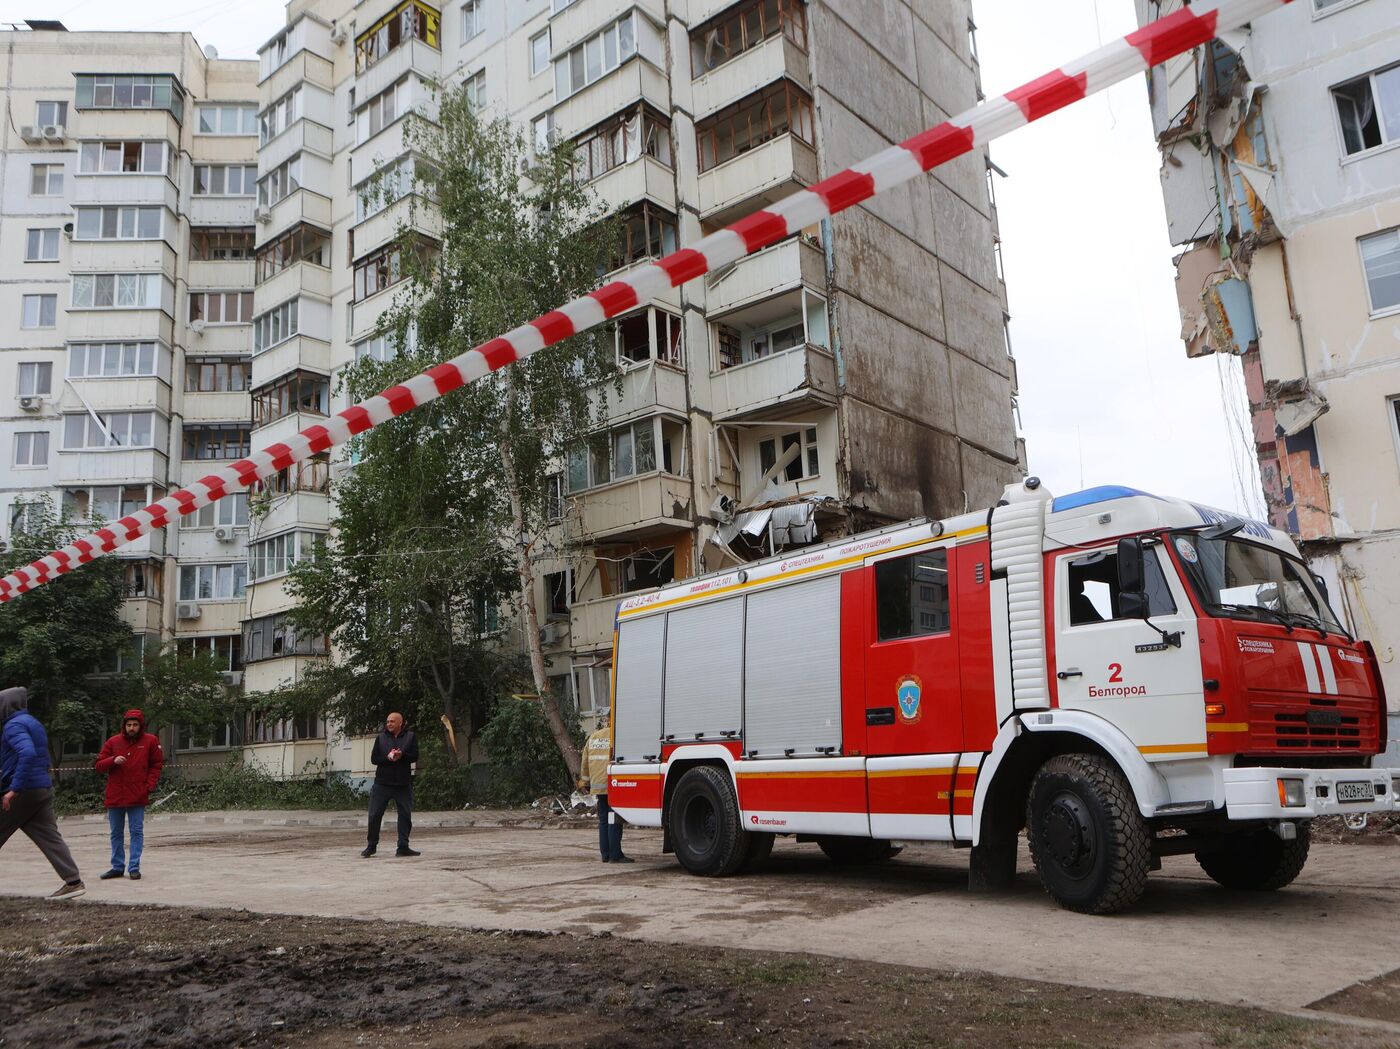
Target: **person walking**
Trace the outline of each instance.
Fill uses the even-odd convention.
[[[104,880],[129,876],[133,881],[141,878],[140,863],[143,850],[145,809],[159,779],[164,760],[159,737],[146,731],[145,717],[140,709],[130,709],[123,716],[123,730],[105,742],[95,763],[96,770],[107,775],[105,802],[109,822],[111,853],[110,868],[99,877]],[[129,863],[124,846],[124,830],[128,825],[130,833]]]
[[[599,718],[598,727],[588,738],[584,746],[583,769],[578,785],[580,790],[588,790],[597,800],[600,852],[604,863],[633,863],[633,859],[624,855],[621,847],[623,822],[611,809],[608,800],[609,768],[612,744],[609,722],[609,714],[605,712]]]
[[[6,843],[16,830],[21,830],[33,841],[63,880],[63,885],[50,895],[49,899],[69,899],[83,896],[85,889],[78,868],[58,829],[53,802],[52,781],[49,774],[48,740],[43,726],[28,711],[28,692],[24,686],[0,690],[0,783],[0,848]]]
[[[367,858],[376,854],[383,816],[390,801],[395,804],[398,824],[398,841],[395,855],[401,857],[419,856],[420,852],[411,848],[409,842],[412,826],[413,792],[411,765],[419,759],[419,748],[415,733],[407,729],[402,714],[394,712],[387,715],[384,730],[379,733],[372,748],[371,761],[377,768],[370,796],[367,846],[360,855]]]

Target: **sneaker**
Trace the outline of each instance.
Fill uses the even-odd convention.
[[[113,868],[103,873],[99,876],[100,880],[106,880],[124,877],[124,873],[122,870]]]
[[[367,858],[373,857],[376,853],[376,847],[370,846],[364,849],[360,854],[362,857]]]
[[[133,870],[129,872],[128,877],[132,880],[140,880],[142,876],[140,870]]]
[[[85,894],[85,887],[82,881],[80,880],[71,883],[67,883],[54,892],[49,895],[46,899],[55,900],[60,900],[76,898]]]
[[[636,862],[633,858],[623,855],[619,855],[619,856],[612,858],[610,862],[615,863],[619,863],[630,864]]]
[[[395,855],[398,857],[413,857],[420,856],[422,852],[410,848],[404,847],[397,849]]]

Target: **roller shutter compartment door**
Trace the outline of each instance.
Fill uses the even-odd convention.
[[[748,598],[745,652],[745,751],[763,756],[781,755],[790,749],[796,755],[810,755],[841,746],[840,673],[840,579],[834,576],[754,594]]]
[[[662,615],[622,623],[619,630],[614,725],[614,755],[617,762],[659,760],[666,618]]]
[[[699,738],[718,739],[725,732],[737,734],[742,727],[742,704],[743,598],[732,598],[722,601],[673,611],[668,615],[663,732],[667,742],[681,743]]]

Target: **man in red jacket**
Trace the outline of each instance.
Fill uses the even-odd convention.
[[[125,872],[133,880],[140,880],[140,860],[143,847],[144,812],[151,792],[157,784],[163,764],[163,752],[157,736],[145,731],[145,716],[138,708],[125,712],[122,731],[105,742],[95,764],[97,771],[108,774],[105,800],[109,821],[111,849],[111,869],[101,875],[101,879],[121,878]],[[130,860],[127,866],[124,844],[124,823],[130,827]]]

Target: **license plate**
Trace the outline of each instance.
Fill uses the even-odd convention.
[[[1342,803],[1369,802],[1375,798],[1374,789],[1370,781],[1360,782],[1352,781],[1350,782],[1339,782],[1336,786],[1336,792],[1337,800]]]

